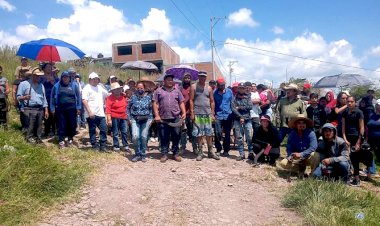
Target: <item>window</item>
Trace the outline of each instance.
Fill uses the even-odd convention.
[[[130,45],[126,46],[118,46],[117,48],[119,57],[121,55],[132,55],[132,46]]]
[[[153,44],[142,44],[141,46],[142,50],[142,54],[149,53],[156,53],[156,43],[151,43]]]

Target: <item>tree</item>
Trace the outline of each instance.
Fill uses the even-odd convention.
[[[376,98],[380,98],[380,89],[371,88],[371,86],[369,85],[365,86],[360,86],[354,87],[350,89],[350,95],[353,96],[358,100],[366,96],[368,90],[371,89],[375,90],[375,96]]]

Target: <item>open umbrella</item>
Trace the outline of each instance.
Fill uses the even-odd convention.
[[[150,72],[154,71],[158,71],[158,70],[157,66],[152,63],[143,61],[129,61],[125,63],[121,66],[121,69],[128,69],[135,70],[139,70],[139,80],[140,78],[140,70],[144,70]]]
[[[70,60],[81,59],[86,55],[82,51],[75,46],[58,39],[47,38],[45,39],[35,40],[21,44],[16,55],[25,57],[34,60],[41,61],[58,62]]]
[[[191,80],[196,81],[194,80],[198,80],[198,70],[197,70],[189,65],[176,65],[166,70],[166,73],[174,75],[174,79],[175,78],[179,80],[183,80],[183,76],[188,73],[191,75]]]
[[[357,74],[337,74],[339,75],[328,76],[321,78],[314,86],[314,88],[341,88],[345,87],[349,88],[357,86],[361,86],[372,85],[373,83],[372,81],[365,77],[361,75]]]

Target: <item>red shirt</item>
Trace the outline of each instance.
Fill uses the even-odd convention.
[[[122,95],[118,97],[117,97],[112,94],[106,98],[106,114],[111,114],[111,117],[114,118],[123,119],[127,119],[127,115],[126,111],[127,105],[127,101],[126,97]]]

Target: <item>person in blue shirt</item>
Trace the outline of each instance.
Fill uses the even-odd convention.
[[[225,87],[225,82],[224,78],[219,78],[217,81],[217,87],[214,92],[215,112],[215,146],[217,150],[217,155],[219,155],[223,148],[223,156],[227,157],[229,155],[231,139],[230,134],[232,127],[233,117],[232,110],[231,106],[233,98],[233,94],[231,89]],[[224,139],[223,138],[223,133],[225,134]],[[223,139],[223,147],[221,143]]]
[[[306,167],[310,166],[312,173],[315,170],[319,163],[319,154],[314,151],[317,149],[317,140],[316,135],[313,130],[313,121],[307,118],[303,115],[299,115],[299,116],[292,119],[287,125],[292,129],[289,135],[288,142],[286,146],[287,158],[283,159],[279,164],[278,167],[282,170],[298,173],[302,177],[305,173]]]
[[[372,149],[375,154],[377,162],[379,162],[380,164],[380,99],[376,101],[375,108],[375,113],[371,116],[367,125],[368,129],[368,141]]]
[[[28,142],[33,143],[42,143],[42,122],[43,118],[47,119],[49,115],[48,110],[48,105],[45,91],[44,87],[40,82],[40,76],[45,74],[37,67],[30,70],[31,79],[21,82],[18,88],[17,93],[17,100],[22,103],[24,114],[27,115],[28,125],[27,133],[26,137]],[[36,141],[33,137],[35,130],[36,132]]]

